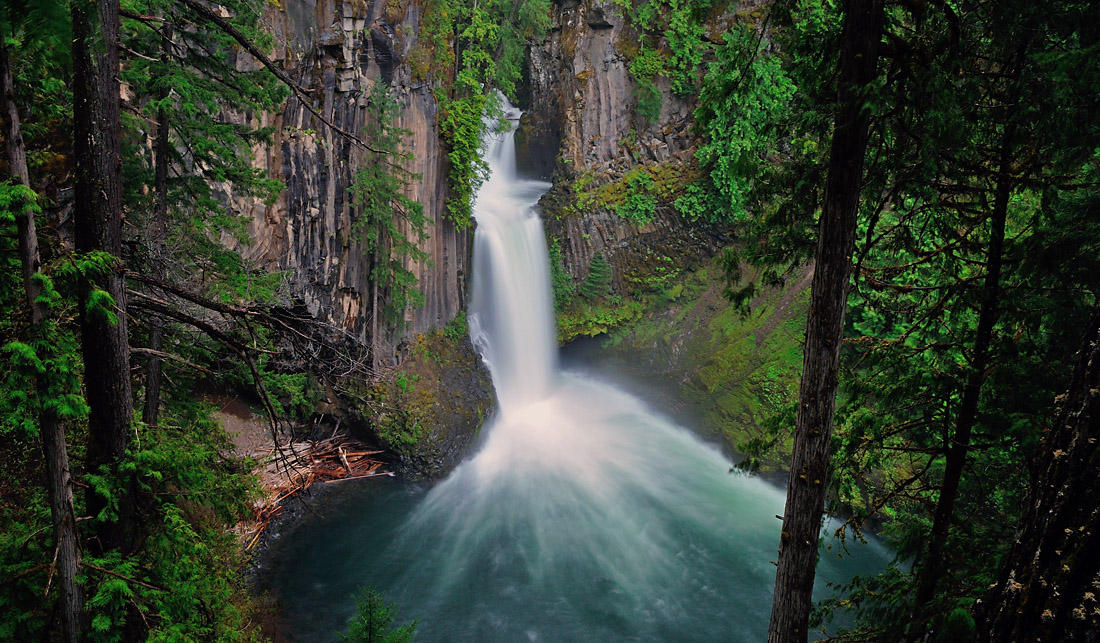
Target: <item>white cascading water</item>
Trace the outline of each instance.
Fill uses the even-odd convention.
[[[507,413],[516,407],[545,397],[557,367],[554,322],[546,246],[541,223],[533,207],[549,187],[549,183],[521,179],[516,176],[514,126],[505,131],[491,136],[488,143],[490,174],[478,192],[473,209],[477,225],[474,246],[474,261],[469,321],[471,338],[490,368],[502,412]],[[518,112],[508,105],[506,115],[518,118]],[[515,125],[515,119],[506,122]]]
[[[498,414],[485,426],[479,450],[443,481],[426,491],[416,487],[370,485],[371,501],[353,498],[323,519],[310,522],[297,547],[284,554],[279,593],[300,640],[329,640],[354,612],[349,597],[360,585],[374,586],[396,604],[403,621],[418,617],[417,642],[760,641],[766,637],[779,525],[785,494],[760,479],[730,473],[730,461],[688,431],[651,412],[641,401],[597,379],[558,369],[546,248],[540,220],[532,208],[548,185],[515,176],[514,147],[511,132],[493,136],[488,145],[492,174],[479,191],[474,212],[477,222],[470,333],[490,366],[499,401]],[[818,576],[823,581],[843,581],[856,572],[881,570],[882,554],[880,550],[842,561],[823,555]]]

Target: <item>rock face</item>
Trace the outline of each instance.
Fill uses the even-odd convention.
[[[566,0],[556,5],[551,36],[541,45],[532,49],[529,60],[529,110],[516,137],[528,160],[524,172],[553,180],[554,186],[542,203],[548,235],[559,242],[565,270],[576,278],[583,278],[593,254],[603,252],[614,269],[613,287],[621,292],[633,272],[644,271],[645,256],[659,254],[688,262],[712,255],[719,241],[713,230],[688,224],[666,203],[659,204],[654,220],[639,227],[599,204],[576,209],[575,182],[584,175],[592,188],[622,180],[628,172],[640,166],[691,167],[696,138],[692,131],[694,100],[673,96],[666,78],[655,78],[662,99],[659,117],[651,123],[639,114],[627,51],[636,50],[638,39],[618,6],[609,0]]]
[[[446,194],[445,161],[436,126],[437,105],[427,85],[412,82],[403,58],[415,44],[419,10],[414,3],[397,16],[388,3],[360,0],[286,0],[269,4],[266,19],[277,42],[273,60],[310,93],[313,107],[342,130],[357,135],[371,116],[366,100],[374,83],[390,84],[403,110],[397,125],[410,131],[405,148],[414,154],[406,169],[421,177],[410,187],[409,196],[424,205],[428,237],[419,244],[431,260],[406,266],[417,276],[424,306],[406,311],[404,328],[392,332],[378,322],[380,302],[374,293],[369,261],[354,225],[357,214],[351,191],[357,166],[378,161],[377,156],[325,126],[295,98],[290,98],[282,114],[248,115],[275,129],[273,144],[257,150],[257,163],[286,182],[287,188],[275,203],[267,204],[244,198],[234,198],[234,209],[251,215],[251,243],[239,251],[266,269],[287,271],[289,290],[314,316],[337,325],[353,341],[371,346],[376,370],[396,365],[402,357],[397,348],[408,337],[444,326],[459,313],[465,300],[465,284],[472,230],[459,230],[443,216]],[[256,64],[241,59],[240,66]]]
[[[449,473],[467,453],[470,445],[494,405],[490,374],[476,354],[468,336],[456,337],[454,331],[437,331],[415,339],[395,381],[376,387],[371,395],[381,413],[374,418],[374,433],[381,438],[386,447],[400,456],[401,469],[407,476],[415,478],[439,478]]]
[[[630,74],[628,57],[622,51],[636,44],[637,38],[618,6],[611,2],[566,0],[555,7],[552,32],[546,43],[532,49],[530,61],[531,146],[557,148],[560,164],[572,168],[573,174],[585,170],[610,172],[612,176],[636,164],[631,155],[640,155],[640,160],[665,161],[688,158],[696,140],[690,131],[695,104],[671,95],[666,78],[656,79],[662,98],[661,114],[655,122],[649,123],[636,112],[635,84]],[[561,132],[559,141],[552,140],[559,127]]]

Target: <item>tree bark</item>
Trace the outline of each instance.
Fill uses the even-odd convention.
[[[1029,641],[1097,641],[1100,636],[1100,505],[1096,500],[1100,495],[1100,359],[1100,306],[1096,308],[1089,323],[1068,392],[1060,398],[1055,418],[1042,443],[1033,474],[1019,531],[1003,566],[1001,576],[984,606],[980,606],[979,640],[992,642]]]
[[[72,3],[74,80],[75,232],[76,250],[85,253],[97,251],[121,258],[121,136],[119,87],[119,0]],[[87,470],[96,471],[103,467],[113,473],[126,450],[133,417],[130,376],[130,356],[127,336],[126,297],[120,259],[113,270],[90,276],[94,286],[107,292],[115,302],[115,323],[88,311],[86,304],[92,288],[85,288],[80,313],[87,399],[90,407]],[[104,550],[117,549],[127,553],[134,544],[134,492],[132,479],[120,491],[117,522],[102,522],[97,526],[98,546]],[[90,489],[87,500],[93,516],[106,506],[106,499]]]
[[[82,630],[84,601],[83,591],[76,579],[82,556],[73,503],[72,486],[64,424],[43,402],[50,393],[48,383],[42,374],[36,378],[37,393],[40,400],[39,426],[45,463],[48,493],[57,556],[55,568],[58,582],[61,640],[69,642],[78,641]],[[28,206],[17,214],[20,259],[32,334],[41,334],[49,314],[48,305],[38,300],[43,288],[35,277],[42,272],[34,214]],[[15,100],[13,78],[7,45],[0,41],[0,75],[4,96],[4,129],[10,170],[17,183],[30,188],[30,179],[17,104]]]
[[[170,148],[170,125],[168,111],[162,107],[158,112],[155,157],[154,191],[155,195],[153,219],[150,232],[151,258],[151,271],[154,278],[166,280],[165,238],[167,233],[168,179]],[[152,351],[147,364],[145,396],[142,419],[146,425],[153,426],[158,423],[160,404],[163,361],[156,353],[162,350],[164,330],[164,318],[153,314],[150,318],[149,347]],[[171,56],[170,27],[165,26],[162,44],[162,61]],[[169,92],[165,89],[160,96],[161,100],[168,99]]]
[[[841,335],[850,277],[861,182],[870,120],[863,94],[875,76],[884,15],[883,0],[846,0],[841,49],[836,110],[824,202],[821,215],[798,410],[769,633],[768,643],[806,642],[825,493],[830,441],[835,408]]]

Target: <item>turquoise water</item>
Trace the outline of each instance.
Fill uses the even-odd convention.
[[[395,481],[356,483],[321,505],[321,515],[298,528],[279,552],[271,583],[297,641],[330,641],[354,613],[351,595],[364,584],[383,591],[405,620],[419,618],[417,641],[764,641],[773,585],[783,491],[765,481],[729,471],[731,463],[720,453],[618,389],[578,374],[562,373],[548,398],[497,418],[477,454],[434,488]],[[818,570],[819,586],[881,569],[886,557],[880,545],[862,545],[843,560],[825,553]]]

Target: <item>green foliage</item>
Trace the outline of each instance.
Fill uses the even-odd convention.
[[[660,255],[647,250],[647,257],[651,257],[650,269],[643,274],[630,274],[624,275],[623,281],[633,287],[634,292],[639,295],[663,291],[667,288],[675,288],[672,284],[681,274],[682,270],[672,257]],[[666,293],[674,300],[678,294],[682,291],[682,286],[679,291]]]
[[[708,0],[615,0],[619,10],[638,34],[637,45],[628,37],[616,44],[630,60],[629,70],[635,83],[634,92],[637,104],[637,113],[651,124],[659,119],[663,99],[655,81],[659,75],[669,78],[672,92],[679,96],[691,96],[698,91],[700,74],[704,60],[712,47],[707,40],[705,23],[720,3]],[[661,49],[657,48],[656,43],[661,43]]]
[[[662,71],[664,62],[662,57],[656,49],[648,48],[643,42],[638,52],[631,62],[629,70],[635,81],[634,93],[637,113],[644,117],[647,122],[654,123],[659,120],[663,99],[655,81],[656,76]]]
[[[637,113],[643,117],[648,123],[656,123],[660,117],[663,100],[660,92],[653,79],[639,79],[635,85],[634,93]]]
[[[37,419],[43,410],[51,412],[62,421],[80,421],[86,417],[88,410],[81,391],[80,379],[82,368],[78,340],[71,327],[59,323],[58,317],[76,315],[76,293],[81,281],[92,273],[111,271],[116,264],[116,259],[103,253],[84,254],[47,267],[59,281],[41,272],[34,277],[41,289],[38,300],[51,316],[32,329],[13,322],[17,305],[25,311],[25,298],[16,251],[16,216],[29,211],[33,214],[39,212],[36,194],[27,187],[0,183],[0,233],[5,238],[0,244],[0,250],[13,259],[3,269],[0,304],[6,319],[0,325],[0,339],[5,340],[0,352],[4,355],[3,384],[0,388],[0,435],[21,434],[34,437],[38,432]],[[116,318],[112,299],[104,291],[92,291],[100,296],[89,299],[90,313],[112,320]]]
[[[140,427],[134,448],[122,462],[116,478],[109,476],[88,476],[111,498],[117,498],[123,479],[136,479],[143,501],[143,547],[132,555],[123,557],[116,551],[85,559],[97,568],[89,568],[88,605],[92,615],[92,641],[121,641],[122,625],[132,607],[136,607],[150,624],[148,635],[150,641],[195,640],[250,640],[240,607],[243,588],[225,564],[238,556],[236,538],[224,528],[248,514],[256,483],[253,476],[224,456],[232,449],[227,436],[211,417],[212,405],[193,405],[188,408],[169,410],[165,428]],[[176,420],[189,420],[186,424],[172,426]]]
[[[179,273],[199,276],[192,289],[224,302],[269,301],[282,283],[282,274],[253,271],[237,252],[229,250],[221,240],[228,237],[245,244],[249,219],[226,207],[228,194],[255,197],[270,205],[284,185],[253,163],[252,150],[259,145],[272,142],[273,128],[256,126],[252,118],[231,118],[229,108],[240,114],[272,113],[285,102],[289,91],[264,68],[242,71],[235,60],[239,44],[182,3],[165,0],[126,0],[123,7],[137,14],[164,17],[170,25],[188,25],[167,33],[153,22],[123,18],[122,31],[124,54],[121,80],[135,96],[133,102],[141,111],[123,111],[123,127],[133,135],[123,136],[123,179],[125,215],[143,241],[136,245],[131,267],[142,269],[160,261],[175,266]],[[155,218],[154,157],[148,153],[149,137],[157,136],[157,120],[164,117],[169,125],[168,219],[163,227]],[[220,3],[234,27],[264,50],[272,45],[272,38],[262,26],[263,0],[229,0]],[[171,46],[165,44],[165,35],[170,35]]]
[[[106,253],[73,254],[57,242],[56,232],[40,223],[41,272],[34,276],[49,314],[41,324],[28,324],[14,233],[14,214],[40,214],[38,198],[26,188],[0,187],[0,382],[0,459],[4,461],[0,513],[0,640],[51,640],[57,636],[57,578],[47,593],[54,551],[37,418],[49,413],[56,417],[64,428],[74,483],[107,499],[104,509],[77,524],[86,557],[78,576],[87,596],[88,640],[109,641],[122,638],[124,620],[151,641],[251,640],[246,593],[233,570],[239,567],[239,544],[227,528],[249,513],[256,483],[246,465],[233,457],[225,432],[211,418],[211,408],[196,401],[195,373],[210,374],[208,386],[225,384],[216,374],[226,368],[223,351],[179,328],[168,328],[166,348],[200,367],[168,365],[160,426],[135,425],[129,450],[115,466],[87,471],[87,407],[81,392],[82,379],[100,374],[85,373],[74,321],[81,312],[113,322],[123,314],[133,317],[131,345],[141,346],[147,319],[135,305],[124,311],[105,291],[93,291],[79,311],[77,294],[101,276],[121,273],[121,260]],[[165,113],[170,122],[169,218],[166,233],[167,260],[201,295],[233,303],[273,298],[284,276],[257,273],[223,244],[223,234],[242,240],[247,222],[225,211],[226,189],[270,201],[281,186],[253,168],[249,149],[272,134],[230,114],[267,112],[284,101],[287,92],[265,71],[239,72],[236,43],[178,2],[124,0],[123,7],[133,13],[163,17],[166,22],[124,19],[122,80],[133,96],[124,115],[124,189],[126,266],[146,267],[151,244],[152,166],[149,152],[150,122]],[[0,18],[12,61],[33,186],[64,187],[71,179],[71,98],[66,83],[70,35],[65,3],[5,3]],[[104,551],[93,535],[103,522],[117,520],[122,489],[136,484],[137,517],[131,551]],[[263,2],[230,0],[220,3],[237,29],[263,47],[272,44],[260,26]],[[265,371],[267,386],[290,408],[310,407],[308,378],[303,374],[271,374]],[[85,492],[74,493],[76,516],[86,517]],[[173,45],[163,50],[167,26],[184,25],[169,35]],[[259,347],[271,340],[258,331],[249,338]]]
[[[580,286],[579,292],[582,297],[591,302],[597,301],[610,294],[612,275],[612,269],[610,264],[601,252],[596,252],[589,263],[587,276]]]
[[[600,183],[594,174],[586,172],[578,176],[572,184],[573,202],[563,209],[563,214],[574,215],[601,209],[610,210],[637,225],[644,225],[653,219],[659,204],[672,204],[692,185],[697,176],[697,168],[690,164],[669,162],[640,165],[626,172],[621,179]]]
[[[551,238],[548,244],[548,251],[550,266],[550,272],[555,310],[560,312],[567,308],[578,290],[572,276],[565,270],[560,243],[557,238]]]
[[[1052,401],[1068,380],[1071,350],[1100,289],[1095,276],[1095,219],[1078,206],[1094,201],[1095,155],[1100,139],[1096,97],[1078,92],[1078,78],[1096,76],[1095,33],[1073,27],[1095,14],[1082,4],[1012,2],[960,11],[946,5],[928,12],[906,5],[890,5],[885,26],[890,54],[880,59],[879,81],[863,97],[873,122],[864,172],[853,289],[849,301],[832,469],[837,510],[851,517],[850,525],[880,524],[901,558],[916,561],[911,569],[893,569],[878,578],[856,580],[829,609],[858,608],[855,632],[841,632],[849,640],[966,640],[974,631],[973,608],[999,573],[996,566],[1015,530],[1032,450],[1052,415]],[[815,245],[815,214],[821,206],[834,108],[842,10],[832,2],[773,4],[768,33],[731,33],[708,72],[697,117],[706,139],[697,156],[707,178],[677,203],[687,217],[736,222],[743,245],[724,258],[735,302],[758,306],[758,285],[780,282],[809,257]],[[968,447],[957,496],[941,497],[946,452],[958,443]],[[947,497],[954,499],[948,538],[931,562],[929,545],[934,509]],[[964,386],[975,381],[979,392],[973,426],[962,429]],[[914,606],[913,588],[928,581],[938,590],[927,605]],[[1000,211],[1004,213],[1005,243],[1002,258],[993,253]],[[988,341],[978,332],[980,309],[994,322]],[[748,265],[755,277],[747,289],[739,279]],[[985,286],[1003,257],[995,291]]]
[[[323,396],[315,374],[301,371],[288,372],[273,362],[272,355],[262,354],[253,358],[253,363],[258,371],[263,388],[274,411],[278,415],[304,420],[313,415],[317,403]],[[254,375],[246,362],[237,359],[222,375],[223,382],[238,390],[255,391]],[[202,362],[215,359],[216,355],[201,347],[196,347],[196,360]],[[255,328],[254,332],[258,341],[265,345],[269,342],[270,332],[262,328]],[[196,384],[188,380],[183,380],[181,388],[181,392]],[[186,377],[185,373],[178,376]]]
[[[451,192],[447,202],[448,217],[461,229],[469,225],[473,196],[486,177],[487,165],[482,147],[488,120],[498,114],[499,106],[490,89],[497,89],[514,101],[521,77],[527,45],[541,38],[550,29],[550,0],[514,3],[507,0],[490,0],[472,4],[461,0],[430,0],[423,9],[419,43],[410,55],[414,75],[426,79],[430,77],[436,82],[435,94],[440,106],[439,131],[448,151],[448,182]],[[457,60],[454,51],[461,52]]]
[[[490,101],[486,96],[479,93],[455,100],[441,101],[440,136],[447,146],[450,165],[448,176],[451,193],[447,201],[447,210],[451,219],[460,230],[470,225],[471,219],[472,198],[488,175],[488,165],[482,146],[483,135],[485,130],[484,117],[490,106]]]
[[[647,173],[642,172],[627,176],[624,180],[626,191],[626,195],[622,202],[613,207],[617,215],[638,226],[643,225],[652,221],[656,213],[657,202],[652,193],[654,189],[654,183],[652,179]]]
[[[761,40],[752,29],[738,28],[726,34],[724,45],[716,50],[717,60],[708,67],[698,108],[695,114],[697,125],[704,134],[704,142],[695,153],[705,177],[676,202],[677,210],[690,219],[716,222],[723,221],[743,223],[748,220],[753,188],[768,184],[769,176],[777,170],[769,157],[776,153],[780,137],[784,135],[782,124],[796,88],[782,68],[778,57],[763,54]]]
[[[407,643],[413,639],[418,621],[398,627],[392,625],[396,615],[396,609],[386,603],[382,595],[372,588],[364,588],[356,596],[357,613],[344,632],[339,633],[340,640],[345,643]]]
[[[413,263],[428,264],[428,254],[418,245],[427,238],[426,228],[427,224],[422,205],[407,196],[407,186],[418,177],[407,171],[402,164],[411,159],[411,153],[402,149],[403,140],[410,132],[395,126],[400,107],[382,83],[375,83],[369,101],[375,117],[364,127],[364,139],[389,158],[372,159],[357,170],[352,193],[359,214],[352,227],[361,236],[364,250],[372,257],[371,279],[383,294],[384,306],[382,312],[387,323],[394,326],[403,320],[404,311],[410,306],[423,305],[423,298],[417,287],[417,280],[409,265]]]
[[[423,397],[429,394],[428,388],[422,390],[415,385],[420,376],[403,373],[396,373],[391,384],[379,384],[373,391],[371,396],[374,400],[375,414],[370,420],[374,432],[386,447],[398,453],[411,454],[431,428],[423,422],[422,414],[424,403]]]
[[[47,567],[53,555],[53,542],[49,539],[35,537],[50,528],[50,516],[43,487],[39,486],[23,498],[28,506],[22,513],[10,506],[0,506],[0,576],[5,582],[0,587],[0,641],[41,640],[48,627],[52,602],[44,599],[46,574],[35,569]],[[28,486],[25,479],[4,479],[5,484]],[[13,450],[6,450],[5,455],[9,457],[16,454]],[[27,444],[27,450],[35,449],[37,444]],[[9,467],[17,462],[7,461]]]
[[[603,303],[572,307],[557,314],[558,343],[565,343],[579,336],[587,336],[592,337],[606,333],[640,319],[644,306],[642,302],[635,300],[625,300],[620,297],[610,297]]]
[[[114,474],[93,475],[74,470],[75,478],[102,490],[107,500],[117,499],[125,479],[136,479],[141,499],[140,547],[127,557],[114,550],[95,556],[86,547],[81,575],[87,598],[89,641],[122,641],[123,623],[132,609],[138,610],[148,625],[147,641],[209,640],[250,641],[244,586],[233,571],[239,556],[239,542],[226,528],[250,512],[256,482],[245,466],[225,455],[232,449],[227,436],[212,418],[210,404],[169,405],[164,429],[138,425],[133,447]],[[17,455],[5,441],[6,465],[20,467],[23,501],[18,505],[0,503],[0,588],[0,639],[31,641],[50,629],[50,610],[57,587],[45,594],[54,547],[49,533],[50,515],[43,487],[32,483],[43,475],[31,454],[38,446],[29,443],[30,452]],[[106,512],[80,523],[85,538],[96,521],[116,519],[110,504]],[[83,515],[82,494],[75,495],[77,516]],[[76,456],[82,453],[80,444],[75,444]]]
[[[450,342],[461,342],[465,340],[469,333],[467,321],[466,311],[462,310],[443,330],[444,335]]]
[[[663,69],[664,61],[659,52],[655,49],[648,47],[642,42],[638,52],[630,63],[629,70],[631,74],[636,80],[651,79],[655,78]]]

